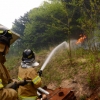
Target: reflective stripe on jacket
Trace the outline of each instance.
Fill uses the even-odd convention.
[[[37,76],[31,81],[35,84],[36,84],[40,82],[41,80],[42,79],[38,76]]]
[[[20,96],[20,99],[23,100],[37,100],[37,96],[30,97],[26,97]]]
[[[0,89],[2,89],[4,87],[2,83],[2,79],[0,79]]]

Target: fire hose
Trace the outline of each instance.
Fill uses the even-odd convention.
[[[38,71],[40,77],[42,74],[42,72],[46,66],[49,62],[52,57],[59,51],[63,49],[67,49],[66,48],[68,49],[69,47],[68,43],[65,41],[63,42],[54,48],[49,55],[43,64],[40,70],[41,71]]]
[[[49,95],[49,92],[40,87],[38,88],[37,89],[37,90],[47,95]],[[8,88],[13,87],[11,86],[15,83],[10,83],[5,87]],[[16,84],[20,85],[21,84],[25,81],[23,80],[21,81],[17,81]],[[33,81],[29,80],[26,80],[27,83],[31,83]]]

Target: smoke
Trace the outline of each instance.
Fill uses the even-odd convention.
[[[70,40],[71,50],[74,50],[82,46],[82,43],[76,44],[77,40],[76,39],[72,39]],[[69,43],[68,44],[69,46]]]

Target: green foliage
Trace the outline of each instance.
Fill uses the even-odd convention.
[[[84,32],[84,33],[88,35],[88,38],[92,38],[90,37],[94,35],[93,33],[95,28],[97,28],[97,27],[99,20],[100,17],[98,16],[100,13],[100,4],[99,6],[100,2],[100,1],[96,0],[95,1],[93,0],[86,0],[88,1],[84,0],[80,0],[79,3],[81,14],[82,16],[78,19],[81,24],[81,27]]]
[[[60,3],[62,2],[55,2],[48,4],[50,3],[44,2],[44,5],[40,7],[37,9],[33,9],[29,14],[29,19],[32,21],[29,23],[27,23],[25,31],[25,38],[26,36],[29,40],[30,38],[30,43],[34,43],[32,45],[36,48],[40,47],[39,46],[43,47],[41,46],[46,46],[61,42],[62,41],[63,41],[67,38],[67,34],[65,34],[66,27],[66,23],[65,22],[67,21],[65,17],[63,16],[65,16],[65,12],[62,4]]]
[[[25,25],[28,21],[29,22],[28,16],[28,12],[26,13],[22,16],[21,15],[19,19],[15,19],[15,21],[13,23],[12,30],[21,35],[22,37],[24,34]]]
[[[88,39],[91,38],[91,33],[93,37],[94,29],[98,30],[97,28],[99,27],[98,23],[99,19],[100,9],[99,3],[100,3],[98,0],[94,1],[90,0],[68,0],[62,0],[62,2],[59,1],[61,0],[48,0],[51,2],[43,2],[45,3],[41,6],[37,8],[32,9],[31,11],[22,16],[18,19],[16,19],[12,28],[12,30],[22,35],[20,42],[17,42],[18,45],[21,45],[22,48],[28,47],[30,48],[34,47],[35,48],[42,48],[53,44],[57,44],[67,39],[72,38],[78,38],[78,35],[83,32],[88,35]],[[67,35],[70,33],[70,36]],[[25,35],[24,33],[25,30]]]

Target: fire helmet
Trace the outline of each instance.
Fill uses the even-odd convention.
[[[12,32],[9,30],[0,30],[0,42],[5,44],[9,46],[8,47],[10,46],[10,41],[12,38]]]
[[[24,50],[22,58],[22,61],[26,63],[29,63],[35,60],[35,55],[33,51],[29,49],[25,49],[27,50]]]

